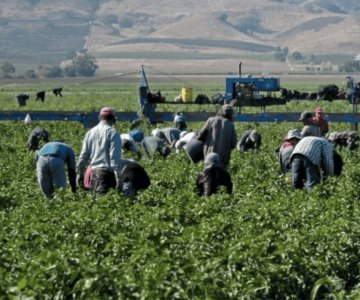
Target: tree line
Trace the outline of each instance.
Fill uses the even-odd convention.
[[[40,66],[37,71],[30,69],[27,70],[21,74],[17,74],[15,66],[11,62],[7,61],[0,66],[1,74],[2,78],[46,78],[69,77],[78,77],[76,76],[90,77],[95,76],[98,66],[94,57],[87,53],[81,54],[77,53],[69,62],[66,66],[62,67],[58,66],[50,66],[46,67]]]

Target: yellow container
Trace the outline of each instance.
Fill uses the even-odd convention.
[[[188,87],[183,87],[181,91],[181,97],[183,102],[192,102],[192,88]]]

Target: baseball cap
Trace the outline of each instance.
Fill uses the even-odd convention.
[[[299,119],[298,120],[298,121],[302,121],[306,119],[312,118],[312,113],[307,111],[303,111],[305,112],[302,112]]]
[[[315,112],[317,112],[322,113],[323,111],[321,107],[317,107],[315,110]]]
[[[115,117],[115,113],[114,109],[113,109],[109,107],[103,107],[100,112],[100,116],[107,116],[111,115]]]

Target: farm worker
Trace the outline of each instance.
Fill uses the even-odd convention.
[[[122,144],[122,150],[123,152],[127,152],[129,151],[137,154],[140,159],[141,154],[137,146],[135,141],[131,135],[127,133],[120,135]]]
[[[228,166],[230,159],[231,154],[231,150],[235,148],[237,140],[235,129],[233,122],[233,107],[228,104],[224,104],[219,111],[216,116],[208,118],[204,126],[198,131],[196,138],[204,143],[203,151],[204,155],[204,158],[206,158],[207,154],[214,152],[218,154],[220,158],[220,166],[224,168]]]
[[[290,157],[296,145],[301,139],[302,137],[300,131],[297,129],[290,129],[287,133],[285,137],[284,141],[280,147],[275,151],[276,157],[277,157],[280,164],[280,168],[282,173],[285,173],[289,171],[291,166],[290,165]]]
[[[122,166],[119,179],[117,188],[122,191],[125,196],[134,196],[138,191],[147,189],[151,183],[150,179],[148,175],[142,166],[133,160],[129,159],[122,159]]]
[[[247,151],[251,149],[255,150],[259,150],[261,145],[261,136],[259,132],[255,130],[246,130],[242,135],[237,145],[237,149],[241,151]]]
[[[120,175],[121,165],[121,138],[119,133],[113,126],[116,121],[115,111],[109,107],[105,107],[101,109],[99,116],[99,124],[87,132],[83,141],[81,153],[80,153],[77,166],[78,174],[77,181],[79,186],[83,187],[83,181],[86,167],[90,166],[92,171],[91,184],[91,188],[98,195],[106,194],[111,188],[116,188],[117,182]]]
[[[162,138],[167,145],[171,145],[177,141],[180,137],[180,133],[181,131],[179,129],[171,127],[166,127],[168,128],[163,128],[161,129],[157,128],[152,131],[152,135],[155,137]]]
[[[327,121],[322,117],[323,113],[323,111],[321,107],[317,107],[315,110],[315,116],[313,117],[313,121],[320,129],[320,133],[323,138],[329,130],[329,126]]]
[[[292,174],[292,184],[296,189],[300,189],[304,187],[309,191],[317,184],[321,182],[321,176],[320,172],[321,170],[324,176],[332,176],[341,174],[342,165],[342,161],[340,156],[341,166],[339,166],[338,154],[336,153],[335,166],[334,163],[334,154],[333,145],[325,139],[320,137],[314,137],[310,136],[308,137],[303,137],[296,145],[291,155],[290,159]]]
[[[26,146],[28,151],[34,151],[38,150],[41,143],[45,143],[49,142],[49,134],[47,130],[41,127],[36,127],[31,133],[28,138]]]
[[[196,133],[197,132],[192,132],[182,131],[180,134],[180,139],[176,141],[173,145],[175,147],[176,151],[176,153],[179,153],[181,149],[182,149],[195,137]]]
[[[313,136],[320,137],[320,128],[314,123],[312,113],[307,111],[303,111],[305,112],[301,113],[300,118],[297,120],[302,121],[302,122],[304,126],[301,132],[302,137],[309,136]]]
[[[42,192],[47,198],[51,198],[53,196],[55,189],[66,188],[66,183],[65,164],[67,165],[68,177],[72,192],[76,192],[76,173],[75,156],[74,152],[70,146],[61,142],[55,141],[46,143],[38,152],[36,155],[36,165],[38,181]]]
[[[204,163],[205,163],[204,168],[198,175],[196,181],[196,189],[195,187],[196,193],[200,196],[210,196],[213,194],[218,192],[220,186],[225,186],[227,194],[231,194],[233,186],[231,178],[228,172],[224,169],[220,167],[220,159],[218,154],[214,153],[209,153],[206,157]]]
[[[149,137],[145,137],[141,143],[141,146],[144,153],[147,158],[151,158],[152,157],[157,153],[158,153],[164,158],[165,158],[170,154],[171,150],[169,146],[165,144],[163,139],[157,137],[151,136],[147,136]]]
[[[335,132],[327,133],[325,137],[326,139],[332,143],[333,143],[334,147],[340,146],[341,147],[345,147],[349,150],[354,150],[359,146],[355,143],[359,138],[356,132],[354,131],[346,131],[342,132]]]
[[[185,117],[183,113],[176,113],[174,116],[174,118],[173,122],[176,128],[180,130],[181,132],[186,131],[187,131],[187,126]]]

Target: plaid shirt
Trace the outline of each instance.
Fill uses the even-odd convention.
[[[315,165],[319,166],[324,171],[325,175],[333,176],[334,174],[333,149],[333,145],[329,142],[323,138],[310,136],[302,138],[299,142],[295,147],[290,159],[291,161],[295,154],[300,154],[306,157]]]

